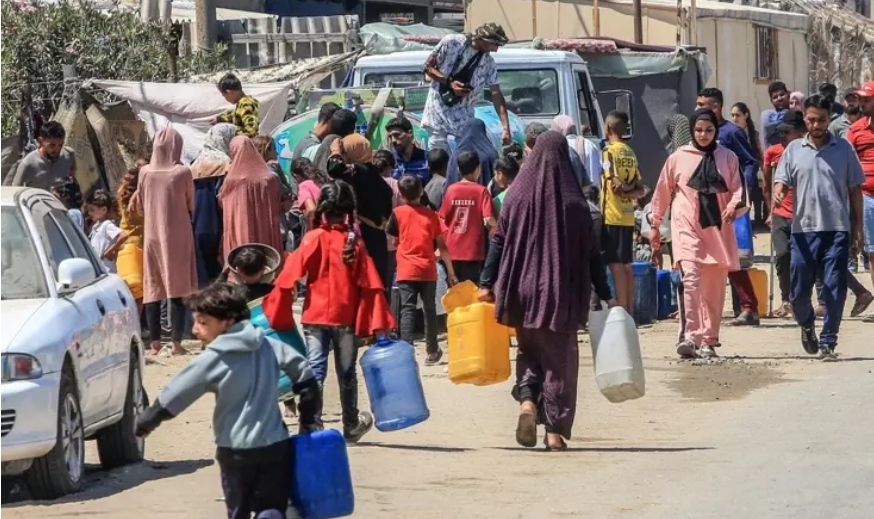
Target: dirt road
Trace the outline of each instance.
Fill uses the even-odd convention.
[[[770,320],[758,328],[724,329],[721,363],[698,365],[677,362],[674,355],[676,324],[668,321],[640,331],[647,373],[647,397],[615,406],[596,392],[587,337],[582,335],[579,406],[571,449],[564,454],[522,449],[514,443],[516,407],[509,394],[510,382],[483,388],[451,385],[442,366],[423,369],[425,391],[432,414],[430,420],[409,430],[391,433],[372,432],[350,451],[357,503],[356,517],[369,518],[600,518],[870,518],[874,505],[874,451],[871,447],[874,416],[870,411],[874,384],[874,326],[848,319],[842,328],[839,363],[822,363],[805,357],[798,342],[799,332],[790,321]],[[210,424],[211,398],[204,398],[180,418],[168,423],[148,438],[146,463],[106,473],[91,467],[87,491],[57,502],[6,504],[2,511],[17,519],[65,517],[128,517],[212,519],[224,516]],[[146,367],[146,385],[152,395],[185,363],[176,357]],[[338,426],[339,410],[334,374],[329,375],[326,411],[332,426]],[[95,450],[89,443],[89,460],[96,463]],[[368,406],[362,384],[362,407]]]

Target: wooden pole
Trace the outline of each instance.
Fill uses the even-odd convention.
[[[532,26],[532,34],[531,38],[533,39],[537,37],[537,0],[531,0],[531,4]]]
[[[691,43],[694,47],[698,45],[697,22],[697,15],[696,0],[691,0],[690,7],[690,29]]]
[[[159,5],[158,0],[141,0],[140,5],[140,10],[141,20],[144,22],[149,22],[157,20],[159,16]]]
[[[678,47],[682,45],[682,32],[684,24],[682,0],[677,0],[677,15],[676,38],[676,46]]]
[[[198,50],[203,50],[212,49],[216,39],[216,8],[214,0],[195,0],[195,38],[194,40]]]
[[[639,44],[643,44],[642,13],[642,0],[633,0],[634,26],[634,35],[635,43]]]
[[[593,0],[593,10],[592,15],[594,36],[598,37],[601,35],[600,26],[599,4],[598,0]]]

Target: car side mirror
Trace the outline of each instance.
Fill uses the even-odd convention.
[[[607,91],[598,91],[599,102],[607,96],[614,96],[614,109],[626,113],[629,118],[629,125],[625,135],[623,135],[623,139],[632,139],[634,132],[633,93],[628,90],[609,90]],[[609,106],[608,102],[604,102],[601,106]]]
[[[97,278],[94,267],[90,261],[82,258],[69,258],[62,261],[58,267],[58,291],[61,293],[73,292],[90,284]]]

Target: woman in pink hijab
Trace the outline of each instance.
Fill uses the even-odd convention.
[[[789,109],[794,110],[803,111],[803,107],[805,96],[803,92],[797,91],[790,94],[789,101]]]
[[[254,243],[270,246],[278,251],[283,250],[280,228],[281,200],[281,187],[278,179],[272,172],[249,138],[244,136],[237,136],[230,141],[230,150],[231,163],[218,196],[223,212],[223,252],[225,256],[238,246]]]
[[[601,152],[595,143],[581,135],[576,125],[571,117],[567,115],[559,115],[553,119],[550,130],[559,132],[566,137],[571,151],[576,153],[580,160],[584,168],[589,181],[594,183],[600,186],[600,178],[602,170]]]
[[[195,261],[194,237],[190,221],[194,203],[194,185],[191,170],[180,163],[183,145],[182,137],[171,127],[158,132],[155,137],[151,161],[141,169],[137,189],[130,203],[130,210],[143,215],[144,221],[143,258],[144,263],[143,300],[150,341],[150,355],[160,353],[161,315],[161,302],[169,298],[172,346],[172,354],[183,354],[188,353],[181,345],[186,319],[186,313],[182,298],[195,292],[198,285]]]

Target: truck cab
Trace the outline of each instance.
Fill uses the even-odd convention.
[[[591,131],[591,138],[604,139],[603,119],[585,61],[576,53],[553,50],[542,50],[504,47],[492,54],[497,66],[500,84],[508,108],[525,123],[540,122],[548,127],[555,117],[562,114],[571,116],[579,128],[588,127]],[[358,60],[352,72],[352,87],[425,84],[428,80],[421,71],[428,56],[429,51],[408,51],[363,57]],[[480,94],[484,103],[490,102],[490,92],[485,91]]]

